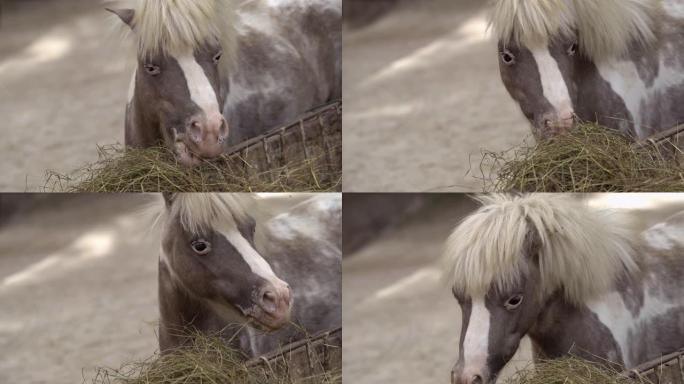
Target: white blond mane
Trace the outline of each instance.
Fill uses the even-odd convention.
[[[536,194],[525,196],[488,195],[477,198],[483,205],[478,211],[464,219],[447,240],[444,257],[447,276],[456,291],[473,296],[484,295],[493,287],[504,293],[518,282],[524,271],[528,234],[536,232],[540,241],[539,264],[541,275],[541,294],[551,294],[561,288],[568,300],[574,303],[580,303],[613,287],[617,278],[625,273],[632,273],[638,271],[632,240],[635,236],[622,216],[613,211],[592,209],[572,197],[546,194]]]
[[[138,44],[138,54],[143,57],[161,54],[182,54],[208,43],[212,44],[219,43],[223,48],[225,57],[231,57],[234,52],[236,43],[236,34],[234,23],[236,12],[234,0],[124,0],[121,6],[135,11],[131,25]]]
[[[529,47],[536,47],[547,44],[554,36],[578,34],[580,48],[585,55],[597,61],[610,57],[621,57],[626,54],[631,44],[650,45],[656,40],[656,32],[658,20],[663,11],[662,0],[493,0],[493,10],[490,20],[490,24],[499,40],[505,43],[512,43]]]
[[[200,233],[205,232],[214,228],[221,227],[226,223],[235,223],[243,221],[248,217],[245,206],[250,198],[240,194],[196,193],[181,193],[174,195],[170,210],[166,207],[162,208],[163,214],[168,218],[179,217],[180,222],[184,229],[193,233]]]

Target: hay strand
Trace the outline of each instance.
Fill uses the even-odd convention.
[[[673,192],[684,191],[684,170],[676,158],[682,153],[672,141],[661,140],[657,143],[642,142],[637,144],[630,138],[595,124],[579,124],[572,132],[532,145],[527,145],[500,153],[485,151],[481,167],[486,191],[559,192]]]
[[[166,148],[158,147],[143,149],[125,149],[119,145],[98,146],[98,161],[84,166],[69,174],[63,174],[53,171],[48,171],[43,189],[50,192],[190,192],[292,192],[302,191],[323,192],[338,190],[341,184],[341,170],[331,170],[316,158],[293,161],[283,166],[275,167],[266,171],[260,171],[246,160],[238,156],[224,155],[215,160],[205,161],[199,166],[191,168],[178,164],[172,152]]]
[[[101,367],[96,369],[95,376],[91,379],[91,384],[221,384],[225,383],[242,384],[342,384],[341,361],[339,364],[340,368],[327,369],[318,361],[317,373],[304,377],[289,374],[289,370],[276,370],[267,365],[256,365],[248,363],[241,354],[227,346],[224,340],[216,336],[202,334],[198,332],[193,334],[191,344],[163,355],[158,353],[146,359],[128,362],[117,369]]]
[[[505,381],[505,384],[653,384],[645,378],[629,378],[617,370],[600,363],[590,361],[572,356],[565,358],[541,361],[524,369],[517,371],[512,377]]]

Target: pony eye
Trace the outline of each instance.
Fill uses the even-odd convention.
[[[507,300],[504,305],[505,308],[510,311],[517,309],[522,303],[523,301],[523,296],[518,294],[519,295],[514,295]]]
[[[218,63],[220,60],[222,56],[223,52],[220,52],[216,54],[213,58],[214,63]]]
[[[160,74],[160,67],[155,65],[147,64],[143,66],[145,67],[144,68],[147,73],[154,76]]]
[[[569,56],[574,56],[576,53],[578,48],[578,44],[576,43],[574,43],[568,48],[567,52]]]
[[[509,65],[513,65],[515,62],[515,57],[510,51],[506,50],[505,49],[502,53],[501,51],[501,58],[504,64]]]
[[[191,246],[194,252],[200,255],[204,255],[210,252],[211,250],[211,244],[207,241],[202,239],[191,242]]]

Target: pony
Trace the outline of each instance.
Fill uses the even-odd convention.
[[[482,206],[458,225],[447,240],[444,255],[445,276],[462,310],[459,356],[451,374],[453,384],[476,384],[495,383],[498,374],[515,353],[522,337],[527,335],[532,340],[534,358],[554,359],[570,354],[616,368],[631,368],[684,346],[684,242],[684,211],[640,233],[624,211],[590,208],[575,196],[536,194],[523,196],[487,195],[477,197]]]
[[[292,121],[305,112],[332,100],[341,99],[341,0],[249,0],[236,7],[234,0],[136,0],[129,4],[107,8],[127,25],[137,44],[137,66],[131,81],[126,109],[125,128],[125,146],[145,148],[161,144],[173,150],[179,162],[191,166],[220,155],[230,147]]]
[[[322,194],[308,199],[285,212],[259,223],[253,214],[262,211],[266,203],[250,196],[225,194],[165,194],[158,215],[162,230],[159,264],[159,348],[163,354],[190,343],[194,332],[221,337],[227,345],[249,357],[259,356],[284,344],[312,334],[341,326],[341,198],[339,194]]]
[[[594,122],[635,139],[641,139],[676,126],[684,120],[684,57],[681,52],[684,48],[684,0],[494,0],[490,23],[498,42],[499,65],[501,78],[509,94],[519,105],[524,115],[530,122],[534,136],[543,140],[568,131],[577,121]]]

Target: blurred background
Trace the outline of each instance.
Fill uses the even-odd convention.
[[[157,295],[157,265],[159,245],[158,231],[151,228],[152,220],[140,212],[155,196],[137,194],[119,195],[1,194],[0,200],[0,324],[0,383],[49,384],[81,383],[83,376],[91,378],[96,366],[118,367],[124,361],[149,356],[157,349],[156,326],[158,318]]]
[[[50,170],[66,173],[97,159],[97,145],[123,143],[125,105],[128,88],[135,62],[134,54],[123,40],[115,21],[103,7],[103,2],[98,0],[0,0],[0,112],[3,136],[0,145],[0,191],[20,192],[27,190],[38,190],[45,185],[45,171]]]
[[[161,226],[153,226],[156,211],[149,209],[150,204],[162,204],[160,195],[132,194],[0,194],[0,383],[45,384],[90,383],[98,367],[118,368],[124,363],[151,357],[158,348],[157,336],[158,314],[157,277]],[[309,198],[312,194],[259,194],[260,202],[249,210],[260,223]]]
[[[434,383],[448,383],[451,370],[457,359],[461,322],[460,307],[451,294],[450,288],[441,281],[442,271],[438,263],[444,243],[450,233],[462,219],[477,209],[478,204],[467,194],[345,194],[343,199],[344,209],[343,221],[345,254],[343,265],[343,373],[345,382],[361,384],[391,383],[395,384]],[[594,194],[574,196],[592,206],[629,209],[635,214],[637,227],[645,229],[684,209],[684,194]],[[531,363],[531,349],[529,340],[525,338],[517,354],[501,374],[503,378]]]
[[[488,1],[478,0],[344,0],[345,15],[343,72],[344,121],[344,191],[370,192],[482,191],[480,167],[482,149],[501,151],[519,144],[531,131],[519,108],[507,93],[499,77],[496,43],[487,33]]]

